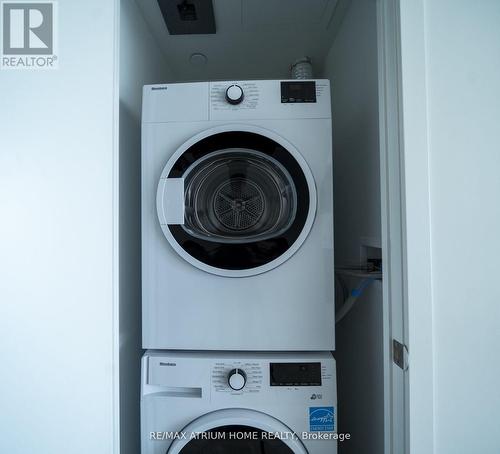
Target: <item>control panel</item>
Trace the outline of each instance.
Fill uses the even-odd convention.
[[[236,361],[234,362],[218,362],[213,366],[212,375],[212,386],[216,392],[223,392],[236,394],[249,393],[254,393],[258,392],[262,389],[263,381],[263,373],[261,364],[257,362],[244,362]]]
[[[191,352],[169,352],[167,356],[162,352],[150,351],[143,357],[143,394],[177,398],[198,399],[228,408],[240,405],[255,405],[259,403],[280,402],[287,399],[302,404],[306,402],[320,406],[335,401],[335,361],[329,352],[301,353],[218,352],[216,356],[209,353]]]
[[[317,79],[313,80],[251,80],[204,82],[150,85],[145,85],[143,93],[143,108],[142,123],[211,121],[268,120],[276,119],[282,120],[331,118],[330,83],[327,79]]]
[[[242,81],[237,83],[219,82],[215,82],[211,83],[210,92],[210,101],[211,109],[218,112],[221,111],[237,111],[242,109],[249,110],[253,110],[258,107],[260,99],[260,91],[256,82],[250,81]]]
[[[288,363],[282,362],[270,364],[270,386],[285,386],[289,387],[302,386],[322,386],[322,377],[321,362],[290,362]]]
[[[316,103],[316,81],[281,81],[281,103]]]
[[[212,386],[215,391],[235,394],[260,392],[264,387],[285,387],[289,388],[322,386],[324,379],[332,379],[325,366],[320,362],[275,362],[262,364],[257,362],[238,362],[218,362],[214,364],[212,371]]]
[[[287,80],[210,82],[209,91],[209,119],[214,120],[281,119],[316,118],[331,118],[329,80],[317,80]]]
[[[173,122],[263,120],[323,119],[331,118],[330,83],[327,79],[317,79],[313,80],[256,80],[177,83],[144,86],[142,123]]]

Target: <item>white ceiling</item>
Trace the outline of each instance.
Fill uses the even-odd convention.
[[[271,78],[281,78],[288,77],[290,64],[299,57],[308,56],[312,58],[314,71],[316,76],[321,73],[324,59],[334,39],[337,0],[213,0],[217,33],[212,35],[169,35],[156,0],[136,0],[153,35],[164,53],[168,63],[177,81],[196,80]],[[208,62],[203,66],[197,66],[190,63],[189,59],[192,53],[201,53],[207,56]]]

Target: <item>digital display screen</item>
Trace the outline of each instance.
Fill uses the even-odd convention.
[[[285,82],[281,82],[281,103],[316,103],[316,83],[313,81],[287,81]]]
[[[312,363],[270,363],[270,386],[321,386],[321,362],[316,362]]]

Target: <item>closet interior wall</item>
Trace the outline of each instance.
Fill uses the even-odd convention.
[[[173,81],[175,77],[134,0],[121,0],[120,21],[119,128],[119,238],[119,274],[120,314],[119,318],[120,390],[120,454],[136,454],[140,452],[140,359],[142,355],[141,340],[141,144],[141,127],[142,85],[160,82]]]
[[[360,265],[363,246],[381,247],[381,224],[378,85],[377,36],[377,21],[376,0],[352,0],[343,18],[325,62],[323,77],[330,79],[332,86],[332,112],[333,130],[335,262],[337,266]],[[336,327],[336,356],[338,371],[338,399],[339,431],[352,433],[352,440],[339,444],[339,454],[382,454],[384,450],[384,398],[383,311],[382,282],[374,281],[365,291],[351,311]],[[349,279],[345,281],[351,290],[360,279]],[[341,294],[337,289],[337,306]]]

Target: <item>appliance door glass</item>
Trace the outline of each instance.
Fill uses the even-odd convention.
[[[278,439],[269,439],[265,432],[254,427],[244,426],[221,426],[202,433],[197,439],[193,439],[178,452],[181,454],[204,454],[208,453],[227,454],[294,454],[294,451],[282,441]]]
[[[191,166],[184,175],[185,189],[185,217],[184,230],[194,236],[209,241],[234,244],[260,241],[267,238],[277,237],[289,228],[295,217],[297,206],[296,188],[292,179],[285,168],[276,160],[258,151],[249,149],[228,149],[213,152]]]
[[[179,438],[174,441],[167,452],[169,454],[200,454],[204,453],[231,454],[308,454],[298,435],[280,421],[264,413],[247,409],[222,409],[204,415],[190,423],[180,432],[184,437]]]
[[[278,265],[291,255],[293,246],[301,236],[307,235],[306,226],[311,226],[315,211],[315,187],[310,170],[297,152],[267,136],[248,131],[226,131],[205,136],[174,155],[165,168],[158,189],[158,213],[164,234],[178,252],[195,266],[216,274],[229,275],[233,272],[246,271],[250,274],[257,274]],[[175,211],[179,213],[176,220],[169,220],[169,214]]]

